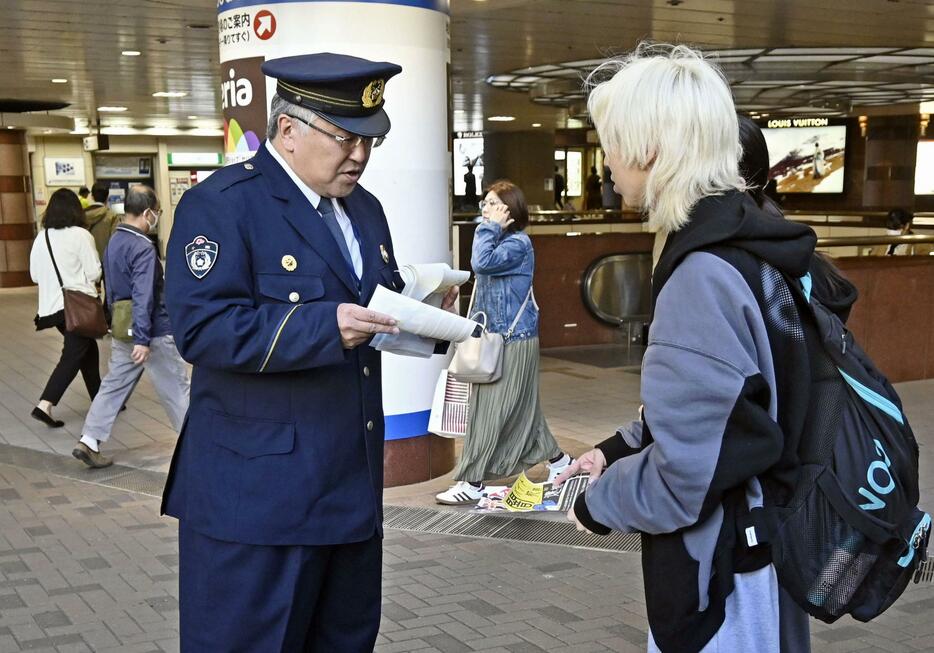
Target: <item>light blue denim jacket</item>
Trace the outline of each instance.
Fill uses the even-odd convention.
[[[482,311],[487,315],[489,331],[505,335],[528,294],[531,287],[535,265],[533,248],[529,236],[521,231],[513,233],[504,232],[501,226],[494,222],[483,222],[477,226],[473,240],[471,266],[476,276],[474,293],[475,298],[471,313]],[[539,312],[534,298],[530,298],[509,340],[538,337]]]

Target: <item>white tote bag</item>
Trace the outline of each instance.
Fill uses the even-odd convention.
[[[428,431],[443,437],[461,437],[466,434],[469,410],[470,384],[457,381],[449,375],[447,369],[442,369],[439,375],[434,394],[429,418]]]

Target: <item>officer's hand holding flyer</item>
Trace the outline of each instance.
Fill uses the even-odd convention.
[[[436,340],[462,342],[468,338],[479,325],[473,321],[441,309],[441,301],[448,290],[465,282],[470,276],[469,272],[454,270],[444,263],[405,265],[399,271],[406,285],[402,293],[395,293],[381,286],[377,287],[367,307],[372,310],[391,316],[396,320],[400,334],[379,334],[372,339],[371,346],[379,350],[397,354],[427,358],[433,354]]]

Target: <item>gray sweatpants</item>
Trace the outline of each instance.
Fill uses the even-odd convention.
[[[129,397],[142,375],[144,369],[148,371],[157,394],[176,432],[180,430],[189,405],[189,390],[190,384],[186,368],[175,345],[174,337],[170,335],[151,339],[150,345],[150,358],[142,365],[138,365],[130,358],[134,344],[113,339],[109,370],[102,382],[100,389],[90,407],[81,434],[102,441],[108,440],[118,413]]]

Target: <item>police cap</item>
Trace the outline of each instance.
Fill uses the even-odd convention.
[[[287,101],[304,107],[320,115],[333,124],[355,134],[367,137],[384,136],[390,129],[390,121],[383,107],[383,96],[388,79],[402,71],[401,66],[387,62],[376,62],[353,56],[329,53],[316,53],[267,60],[262,66],[262,73],[277,80],[277,94]]]

